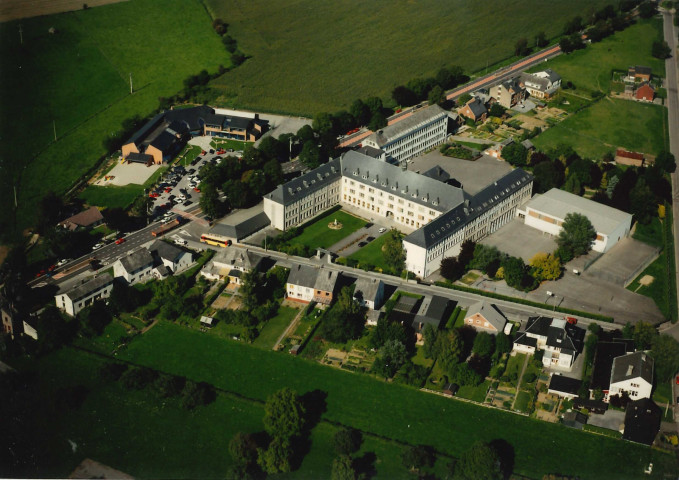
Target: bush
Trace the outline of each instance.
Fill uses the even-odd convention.
[[[99,371],[101,377],[105,380],[111,381],[115,381],[119,380],[122,374],[126,371],[128,367],[126,364],[116,363],[107,363],[102,365]]]
[[[140,390],[144,388],[154,380],[157,374],[155,371],[145,367],[132,367],[123,373],[120,379],[125,389],[132,390]]]
[[[192,381],[187,381],[182,391],[182,396],[181,401],[182,407],[188,410],[191,410],[198,406],[203,406],[212,403],[216,398],[216,392],[212,386],[204,382],[197,383]]]

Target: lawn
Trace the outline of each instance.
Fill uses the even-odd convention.
[[[105,328],[102,335],[92,338],[76,338],[74,341],[74,345],[105,354],[110,355],[116,347],[122,344],[121,339],[122,340],[128,337],[128,326],[119,320],[113,319]]]
[[[277,340],[300,310],[294,308],[281,306],[278,311],[277,315],[268,320],[253,344],[262,348],[269,349],[273,348]]]
[[[382,247],[389,236],[385,234],[371,242],[348,257],[349,259],[357,261],[359,266],[367,264],[373,265],[378,269],[385,271],[389,271],[390,270],[385,261],[382,251]]]
[[[517,354],[508,358],[507,362],[507,366],[505,370],[505,375],[509,377],[512,372],[516,373],[518,380],[518,375],[520,375],[522,367],[526,357],[526,354],[518,353]]]
[[[84,200],[86,204],[103,207],[114,208],[125,208],[132,204],[136,198],[144,193],[144,186],[135,184],[131,184],[124,186],[97,186],[93,185],[88,187],[80,194],[80,198]]]
[[[649,462],[654,462],[653,475],[661,478],[665,472],[676,471],[675,463],[671,456],[642,447],[587,435],[564,427],[545,423],[432,395],[426,395],[412,388],[383,382],[366,375],[357,375],[322,366],[304,359],[262,350],[237,342],[227,341],[163,322],[137,338],[119,355],[127,360],[161,368],[166,371],[210,382],[219,387],[256,400],[262,400],[278,388],[288,386],[301,393],[317,389],[327,392],[325,419],[347,424],[388,438],[415,444],[428,444],[451,455],[458,455],[476,440],[507,439],[515,449],[515,473],[540,478],[547,471],[590,478],[599,478],[610,474],[610,464],[618,465],[619,478],[637,478]],[[553,456],[554,445],[568,446],[570,455],[566,456]],[[254,374],[267,381],[251,381]],[[544,442],[544,438],[550,438],[553,442]]]
[[[639,223],[636,224],[633,238],[653,246],[659,247],[663,247],[663,230],[661,220],[657,217],[654,216],[651,222],[647,225]]]
[[[460,386],[460,387],[456,395],[459,397],[467,399],[474,401],[478,403],[483,403],[486,397],[490,383],[489,381],[483,381],[480,385],[476,386]]]
[[[660,310],[666,318],[670,318],[670,312],[667,281],[669,277],[667,269],[667,258],[666,254],[667,248],[660,253],[660,256],[643,271],[639,275],[634,281],[627,286],[628,290],[647,296],[653,299]],[[649,286],[643,286],[638,282],[646,275],[654,276],[654,280]]]
[[[319,217],[303,227],[303,232],[298,236],[290,240],[288,243],[305,245],[311,248],[328,248],[354,232],[365,226],[366,222],[359,218],[340,210],[334,210]],[[334,222],[335,219],[344,226],[340,230],[335,230],[328,227],[329,223]]]
[[[585,158],[600,159],[606,152],[613,152],[619,147],[655,155],[665,148],[668,137],[666,131],[666,108],[658,105],[645,104],[624,100],[604,98],[543,132],[532,140],[536,147],[543,151],[565,144],[572,146],[579,155]]]
[[[531,394],[523,390],[518,392],[514,406],[515,410],[525,413],[529,413],[528,412],[532,398]]]
[[[85,10],[2,23],[0,27],[0,104],[3,108],[0,118],[4,141],[0,143],[1,173],[0,206],[7,207],[12,200],[8,186],[18,181],[18,230],[34,222],[37,202],[48,188],[62,194],[76,181],[87,174],[105,152],[102,142],[104,138],[120,130],[122,121],[135,115],[148,116],[158,108],[158,98],[174,95],[183,88],[183,79],[204,69],[215,73],[221,63],[229,67],[229,56],[211,26],[211,20],[199,0],[134,0]],[[1,208],[0,225],[11,220],[12,209]],[[20,22],[23,30],[23,45],[19,45],[18,26]],[[130,95],[129,82],[130,73],[133,77],[134,93]],[[52,36],[46,32],[53,26],[58,32]]]
[[[629,66],[642,65],[651,67],[654,75],[665,77],[665,62],[651,55],[652,42],[662,36],[662,22],[659,18],[649,20],[642,20],[622,32],[618,32],[598,43],[590,44],[586,48],[567,55],[562,55],[531,69],[535,71],[551,68],[562,77],[564,83],[571,81],[575,86],[578,94],[589,96],[592,91],[599,91],[609,94],[613,70],[626,70]]]
[[[539,31],[545,31],[549,38],[561,33],[564,22],[578,13],[606,6],[605,0],[573,0],[569,2],[548,2],[533,0],[503,2],[454,0],[443,2],[432,0],[412,2],[373,1],[366,9],[366,3],[358,0],[346,0],[342,2],[320,2],[309,0],[281,3],[257,0],[244,4],[230,0],[206,0],[205,4],[214,17],[221,17],[229,23],[229,34],[237,39],[239,48],[249,57],[244,64],[210,83],[220,104],[249,109],[310,115],[317,113],[348,109],[353,99],[379,96],[386,99],[394,87],[418,77],[432,76],[444,65],[460,65],[469,73],[513,56],[515,42],[522,36],[533,40]]]

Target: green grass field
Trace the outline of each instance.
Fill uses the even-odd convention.
[[[653,299],[660,310],[666,318],[670,318],[669,304],[667,283],[668,279],[666,250],[663,250],[657,259],[652,263],[643,271],[639,275],[634,281],[627,286],[628,290],[647,296]],[[654,277],[653,282],[647,286],[640,285],[639,280],[647,275]]]
[[[459,397],[467,399],[474,401],[478,403],[483,403],[487,394],[490,383],[489,381],[484,381],[479,385],[475,387],[470,385],[468,386],[460,386],[460,387],[456,395]]]
[[[280,307],[276,316],[268,320],[266,324],[258,336],[253,343],[256,346],[267,349],[272,349],[276,341],[300,310],[289,307]]]
[[[663,231],[661,222],[658,217],[653,217],[651,222],[647,225],[639,223],[636,224],[635,231],[632,238],[654,246],[661,247],[663,246]]]
[[[313,223],[304,226],[303,232],[298,236],[288,242],[291,244],[300,244],[305,245],[311,248],[328,248],[367,224],[364,220],[349,214],[343,211],[334,210],[313,220]],[[336,220],[343,225],[343,228],[336,230],[329,228],[328,224]]]
[[[667,110],[661,106],[637,103],[632,101],[604,98],[591,106],[575,114],[539,135],[532,140],[537,148],[544,151],[562,144],[571,145],[583,158],[599,159],[607,152],[614,152],[618,146],[655,155],[664,149],[668,140],[666,120]]]
[[[249,398],[262,400],[279,387],[288,386],[302,393],[316,388],[328,393],[325,419],[351,425],[388,438],[416,444],[428,444],[451,455],[458,455],[476,440],[507,439],[515,448],[515,473],[537,478],[549,471],[589,478],[598,478],[610,474],[610,464],[618,465],[619,478],[637,478],[650,460],[654,463],[653,475],[661,478],[664,472],[676,472],[676,464],[671,456],[635,445],[594,437],[562,427],[423,393],[408,387],[378,381],[369,376],[350,374],[298,358],[250,347],[238,342],[227,341],[163,322],[136,339],[119,356],[130,361],[160,368],[166,371],[206,381]],[[553,456],[554,445],[568,445],[570,456]],[[251,381],[254,375],[268,381]]]
[[[385,234],[374,240],[364,247],[347,257],[358,262],[359,266],[365,264],[373,264],[376,268],[384,270],[390,270],[384,259],[382,247],[389,236]]]
[[[443,2],[428,0],[416,2],[380,0],[367,4],[358,0],[338,2],[319,2],[308,0],[280,3],[257,0],[244,4],[230,0],[206,0],[207,7],[214,17],[220,17],[229,23],[229,34],[237,39],[239,48],[250,57],[242,66],[212,82],[219,104],[276,112],[307,114],[348,108],[354,99],[375,96],[387,98],[394,87],[417,77],[433,76],[440,67],[459,64],[468,72],[476,71],[513,55],[515,42],[522,36],[532,40],[540,30],[552,37],[561,33],[564,23],[577,13],[591,12],[609,3],[602,0],[574,0],[567,3],[533,0],[496,2],[489,0],[476,1],[454,0]]]
[[[16,181],[19,199],[18,227],[23,228],[34,220],[37,201],[49,189],[62,193],[88,171],[105,152],[101,142],[106,136],[119,130],[123,120],[135,115],[148,116],[158,107],[158,97],[174,95],[183,87],[183,79],[204,69],[214,73],[220,64],[229,65],[229,57],[211,26],[211,19],[198,0],[136,0],[79,11],[0,24],[0,106],[0,125],[3,130],[3,140],[0,144],[0,178],[4,181],[0,189],[0,226],[6,222],[11,224],[10,191],[7,187]],[[129,94],[129,76],[132,72],[135,94]],[[18,24],[22,24],[24,43],[19,45]],[[47,34],[52,25],[59,32],[54,35]],[[56,125],[57,139],[55,143],[53,121]]]
[[[515,409],[521,412],[526,413],[528,412],[529,405],[532,398],[528,392],[524,391],[518,391],[516,399],[514,406]]]
[[[651,67],[654,75],[665,77],[665,61],[654,58],[651,54],[652,43],[662,35],[662,22],[659,18],[649,20],[642,20],[622,32],[618,32],[598,43],[588,45],[586,49],[580,50],[567,55],[562,55],[531,69],[535,71],[551,68],[562,77],[564,83],[570,81],[575,85],[577,93],[588,95],[593,91],[600,91],[608,95],[612,76],[612,69],[626,71],[629,66],[642,65]]]
[[[132,204],[137,196],[143,194],[144,190],[143,186],[134,184],[130,184],[125,186],[97,186],[93,185],[86,188],[79,196],[89,205],[104,206],[110,208],[125,208]]]

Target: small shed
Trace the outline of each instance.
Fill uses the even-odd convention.
[[[588,417],[584,414],[578,411],[571,411],[565,413],[562,420],[563,425],[568,427],[582,430],[587,423]]]
[[[289,353],[292,355],[298,355],[301,345],[299,344],[295,344],[297,345],[294,345],[290,348]]]
[[[453,383],[448,383],[444,385],[443,389],[443,393],[446,395],[450,396],[454,396],[457,392],[459,390],[459,386],[457,384]]]
[[[212,317],[205,316],[201,316],[200,320],[200,324],[208,328],[212,328],[215,324],[216,323],[214,318]]]

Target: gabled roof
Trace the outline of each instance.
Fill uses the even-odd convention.
[[[637,66],[639,65],[628,68],[630,72],[634,72],[635,74],[646,75],[651,75],[652,71],[651,67],[643,66]]]
[[[287,282],[289,284],[310,288],[314,288],[316,284],[316,279],[318,274],[318,270],[317,268],[305,265],[298,264],[292,266]]]
[[[619,342],[598,342],[596,348],[596,350],[593,362],[593,367],[590,385],[591,391],[599,388],[604,391],[610,390],[610,382],[613,362],[615,358],[626,354],[626,344]]]
[[[161,240],[157,240],[147,248],[152,255],[157,256],[161,259],[176,263],[183,254],[187,252],[167,242]]]
[[[612,384],[629,380],[640,378],[653,385],[653,374],[654,362],[653,358],[643,352],[637,352],[617,357],[613,359],[610,383]]]
[[[661,409],[650,399],[645,398],[632,402],[628,403],[625,416],[623,439],[637,443],[648,445],[652,444],[660,428],[662,413]]]
[[[518,334],[513,343],[516,344],[528,346],[533,348],[537,348],[537,339],[533,337],[530,337],[525,334],[525,332],[522,332]]]
[[[551,390],[577,396],[579,390],[582,384],[582,381],[577,379],[557,374],[553,374],[550,380],[548,389]]]
[[[632,219],[632,215],[622,211],[559,189],[554,188],[543,194],[537,195],[528,201],[525,208],[528,208],[545,213],[556,218],[563,220],[568,213],[578,213],[587,217],[590,221],[597,232],[607,235],[616,230],[621,223],[627,223],[631,224]]]
[[[126,256],[119,259],[120,262],[123,267],[128,273],[139,269],[143,267],[149,266],[149,267],[153,265],[153,258],[150,252],[147,249],[143,248],[138,250],[137,250]]]
[[[223,264],[246,271],[257,269],[262,261],[262,257],[252,252],[247,249],[243,250],[232,248],[221,250],[214,258],[213,263]]]
[[[498,85],[510,92],[511,92],[515,93],[520,91],[523,89],[519,82],[518,78],[512,78],[502,82]]]
[[[152,140],[149,144],[164,153],[168,152],[173,145],[178,141],[178,138],[174,135],[166,130],[164,130]]]
[[[150,155],[148,155],[143,153],[131,152],[125,157],[127,161],[138,163],[142,163],[146,164],[154,158]]]
[[[546,344],[551,347],[560,348],[562,352],[566,352],[573,353],[582,351],[582,347],[585,330],[570,324],[562,319],[556,319],[549,317],[539,316],[541,317],[529,317],[525,331],[524,332],[546,338]]]
[[[109,273],[105,273],[83,283],[62,294],[68,296],[71,301],[74,302],[104,288],[113,282],[113,278]]]
[[[218,223],[211,228],[209,232],[215,234],[233,238],[238,241],[249,236],[267,226],[270,224],[270,218],[263,212],[261,212],[239,223],[235,224]]]
[[[317,271],[317,275],[314,287],[316,290],[320,290],[326,292],[333,292],[337,283],[339,276],[339,272],[334,270],[321,269]]]
[[[181,109],[175,109],[167,111],[163,113],[165,119],[170,122],[177,121],[185,124],[191,132],[192,131],[201,130],[205,122],[205,118],[209,115],[214,114],[214,109],[206,105],[196,106],[196,107]]]
[[[405,135],[426,125],[437,121],[447,116],[447,114],[442,108],[437,105],[432,105],[416,111],[407,117],[372,134],[363,141],[366,142],[373,142],[381,148],[382,148],[401,138]]]
[[[479,117],[488,112],[483,102],[478,98],[474,97],[467,102],[466,105],[470,110],[473,114],[475,118],[479,118]]]
[[[380,280],[372,278],[367,278],[359,277],[355,283],[354,297],[359,291],[364,301],[370,301],[375,302],[377,297],[380,290],[384,288],[384,283]]]
[[[484,300],[481,300],[470,307],[467,312],[466,317],[468,318],[474,315],[479,314],[491,324],[498,332],[502,332],[507,321],[505,317],[500,312],[495,305],[488,303]]]
[[[363,146],[357,149],[356,150],[356,151],[364,155],[374,158],[378,159],[384,156],[385,154],[384,150],[379,149],[369,146]]]
[[[97,207],[92,206],[88,209],[66,219],[58,224],[66,228],[73,229],[80,227],[87,227],[103,220],[103,216]]]
[[[585,424],[587,424],[588,417],[581,412],[573,410],[564,414],[562,421],[564,425],[569,427],[578,429],[582,429]]]

